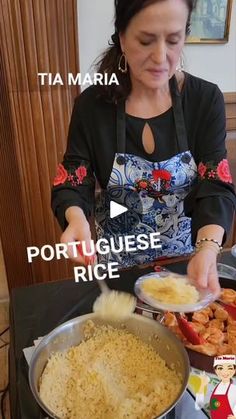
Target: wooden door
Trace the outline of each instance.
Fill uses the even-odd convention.
[[[226,145],[230,167],[233,179],[234,185],[236,185],[236,92],[230,92],[224,94],[226,108],[226,112],[227,132]],[[231,233],[224,247],[232,247],[232,245],[236,244],[236,217],[234,217],[234,221],[232,227]]]
[[[50,189],[58,161],[62,159],[66,144],[67,130],[74,99],[79,92],[78,86],[58,85],[40,85],[38,73],[59,73],[64,81],[69,72],[76,74],[79,70],[78,60],[76,0],[0,0],[0,89],[1,93],[0,124],[0,230],[9,288],[40,282],[49,281],[71,276],[71,270],[65,260],[46,262],[39,259],[30,265],[27,260],[26,246],[36,246],[41,247],[46,244],[54,245],[59,239],[60,231],[50,209]]]

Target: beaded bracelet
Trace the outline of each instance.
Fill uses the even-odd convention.
[[[201,250],[210,249],[216,253],[217,256],[220,252],[220,251],[217,245],[212,242],[211,243],[209,242],[205,244],[202,242],[201,244],[195,247],[195,250],[194,254],[195,254],[201,251]]]
[[[215,244],[218,246],[219,253],[223,248],[220,243],[216,240],[211,238],[203,238],[201,239],[200,239],[196,242],[195,247],[197,248],[201,247],[201,244],[205,243],[212,244],[210,243]]]

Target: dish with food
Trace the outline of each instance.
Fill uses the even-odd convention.
[[[189,283],[185,277],[176,277],[172,275],[168,275],[160,281],[155,278],[151,277],[142,283],[141,288],[143,292],[160,302],[166,303],[177,304],[195,304],[199,299],[199,293],[195,287]]]
[[[163,311],[184,312],[186,313],[202,309],[216,299],[209,289],[203,289],[197,286],[186,276],[173,273],[167,270],[163,270],[163,271],[151,273],[141,277],[136,281],[134,290],[139,299],[150,305]]]
[[[66,350],[52,353],[40,378],[39,392],[41,399],[45,405],[61,419],[90,419],[94,417],[104,419],[138,418],[144,419],[158,416],[175,401],[181,391],[182,381],[181,374],[167,366],[165,362],[154,349],[151,345],[143,341],[138,337],[126,330],[117,329],[111,326],[96,325],[90,320],[85,324],[84,334],[85,338],[81,343]]]
[[[175,315],[169,312],[165,314],[164,324],[180,338],[186,347],[206,355],[213,356],[229,354],[236,354],[236,321],[232,319],[226,310],[219,304],[216,302],[211,304],[204,309],[187,316],[188,324],[206,341],[200,345],[193,345],[188,342],[179,329]],[[232,289],[222,289],[221,300],[228,304],[235,301],[236,291]]]

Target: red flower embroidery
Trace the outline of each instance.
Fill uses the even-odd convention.
[[[213,170],[210,170],[208,174],[208,177],[211,178],[215,178],[216,174],[217,173]]]
[[[162,169],[164,170],[153,170],[152,175],[154,180],[157,181],[159,180],[157,179],[167,180],[165,181],[170,181],[171,179],[171,173],[169,171]]]
[[[69,182],[73,182],[74,180],[74,178],[72,174],[69,174],[67,178],[67,179]]]
[[[205,177],[204,176],[206,172],[207,168],[201,161],[198,166],[198,172],[201,177]]]
[[[146,181],[139,181],[139,187],[143,189],[147,188],[148,184]]]
[[[222,159],[217,166],[212,162],[206,162],[204,165],[201,161],[198,167],[198,172],[202,180],[203,179],[216,180],[218,179],[225,182],[229,182],[232,183],[232,178],[230,172],[228,161],[226,159]]]
[[[232,183],[232,178],[230,172],[229,165],[227,159],[223,159],[218,165],[216,170],[218,175],[219,179],[225,182],[229,182]]]
[[[66,170],[62,164],[59,164],[57,168],[57,171],[56,176],[54,180],[53,185],[56,186],[60,184],[63,184],[67,179],[68,174]]]
[[[80,166],[75,172],[76,175],[78,179],[78,183],[82,183],[82,182],[84,178],[84,176],[85,178],[87,174],[87,170],[85,166]]]

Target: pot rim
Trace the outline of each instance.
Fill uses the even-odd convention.
[[[39,406],[48,414],[50,418],[57,419],[61,419],[52,412],[44,403],[40,398],[38,389],[34,382],[34,368],[37,361],[38,356],[43,348],[47,346],[52,338],[60,333],[65,329],[68,328],[76,323],[84,322],[87,320],[100,319],[96,313],[89,313],[84,315],[78,316],[67,321],[58,326],[44,336],[35,349],[32,355],[29,365],[29,369],[28,376],[30,388],[33,395]],[[170,336],[174,343],[182,353],[183,359],[184,364],[186,368],[183,377],[183,381],[180,395],[172,403],[163,413],[161,416],[156,416],[155,419],[160,419],[164,417],[168,412],[170,412],[181,399],[183,395],[186,390],[189,378],[190,372],[190,363],[188,355],[186,349],[182,343],[170,330],[160,323],[153,319],[134,313],[132,313],[129,318],[136,320],[142,324],[152,324],[154,327],[158,325],[158,327],[165,329],[165,332]],[[125,321],[120,322],[116,322],[108,321],[108,324],[114,324],[114,326],[120,324],[125,324]]]

